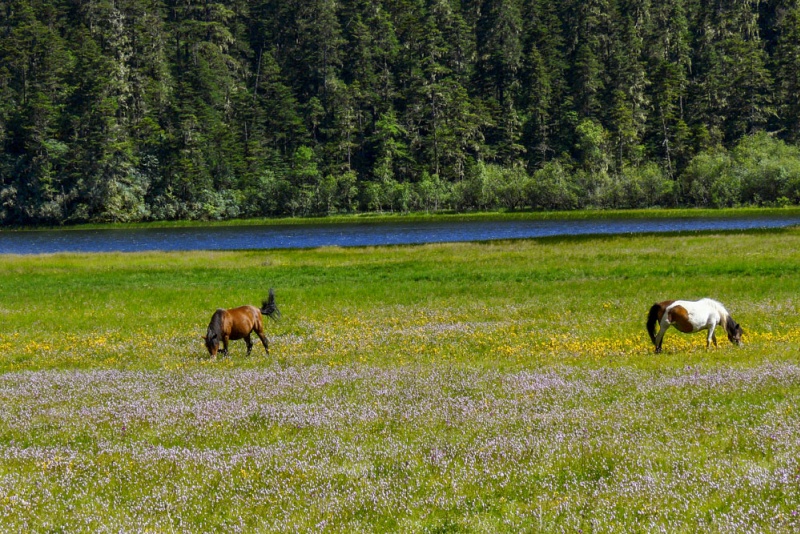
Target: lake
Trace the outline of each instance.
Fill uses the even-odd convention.
[[[431,221],[387,223],[345,223],[316,225],[225,226],[196,228],[141,228],[133,229],[0,231],[0,254],[34,254],[64,252],[129,252],[155,250],[171,251],[182,250],[215,250],[309,248],[325,246],[369,246],[530,238],[557,236],[722,230],[738,230],[787,227],[800,224],[800,216],[767,216],[734,218],[673,218],[627,219],[500,221]]]

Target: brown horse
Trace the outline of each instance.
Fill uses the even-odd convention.
[[[228,356],[228,340],[244,339],[247,346],[247,355],[250,355],[253,345],[250,334],[255,331],[263,345],[267,355],[269,355],[268,342],[264,332],[263,323],[261,315],[265,315],[276,321],[281,315],[275,303],[274,290],[270,288],[268,300],[263,301],[260,309],[254,306],[248,305],[230,309],[218,309],[213,315],[209,324],[206,336],[201,336],[205,343],[210,355],[215,358],[219,349],[220,340],[223,345],[222,354]]]

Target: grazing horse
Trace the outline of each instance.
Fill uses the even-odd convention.
[[[281,315],[275,303],[274,290],[270,288],[268,300],[262,302],[262,308],[248,305],[230,309],[217,309],[211,319],[206,336],[201,336],[205,343],[210,355],[215,358],[219,349],[220,340],[223,344],[222,355],[228,355],[228,340],[244,339],[247,346],[247,355],[250,355],[252,348],[251,333],[255,332],[263,344],[267,355],[269,355],[268,342],[264,334],[263,322],[261,315],[265,315],[276,321]]]
[[[717,325],[722,325],[730,342],[740,346],[743,332],[741,327],[730,315],[721,303],[711,299],[704,298],[698,301],[669,300],[654,304],[649,311],[646,327],[657,353],[662,352],[662,343],[665,332],[671,325],[684,333],[693,333],[707,328],[708,332],[706,346],[707,350],[711,341],[717,347],[717,341],[714,332]],[[658,334],[655,333],[655,326],[657,322],[661,323]]]

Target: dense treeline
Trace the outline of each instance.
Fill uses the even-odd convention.
[[[564,0],[0,0],[0,221],[10,224],[314,214],[370,210],[619,207],[798,203],[800,189],[800,6],[792,0]]]

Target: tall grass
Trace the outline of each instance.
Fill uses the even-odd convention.
[[[0,256],[0,314],[0,530],[17,531],[578,531],[790,531],[800,528],[800,426],[798,416],[800,325],[796,310],[800,284],[800,229],[765,232],[558,239],[377,248],[191,253]],[[705,351],[703,335],[666,334],[663,355],[654,355],[643,326],[648,306],[659,299],[707,297],[720,299],[745,329],[745,347],[733,347],[720,336],[720,349]],[[200,337],[215,308],[258,302],[274,286],[284,320],[267,324],[272,356],[266,357],[258,344],[247,359],[243,341],[233,342],[229,359],[209,360]]]

